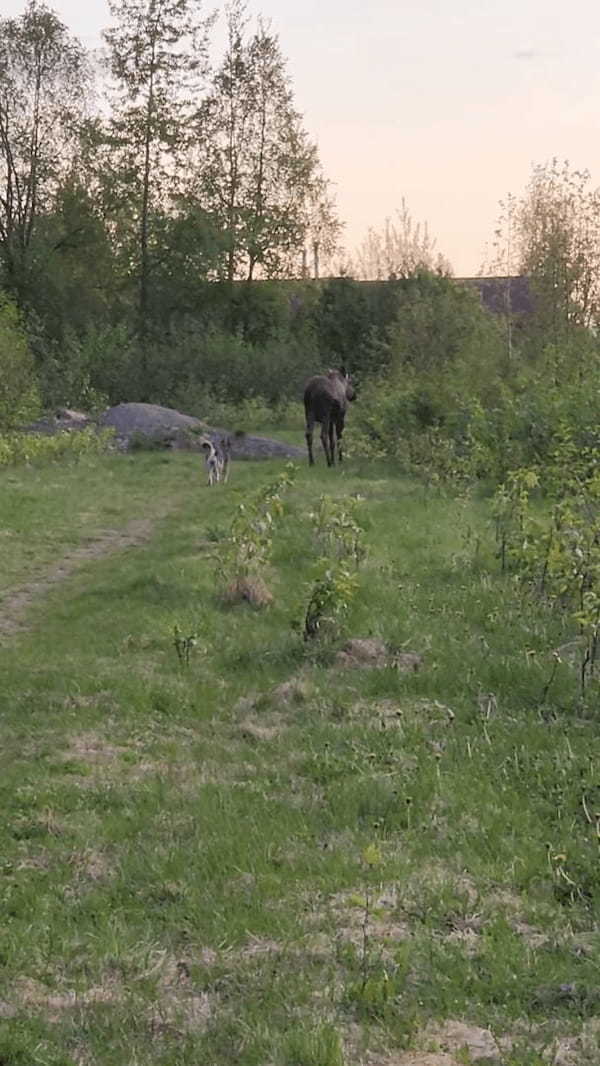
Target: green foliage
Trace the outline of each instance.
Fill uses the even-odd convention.
[[[274,434],[283,430],[301,430],[303,426],[303,415],[299,404],[292,401],[283,400],[275,405],[268,404],[265,399],[259,396],[251,396],[237,403],[220,400],[209,391],[199,390],[199,395],[192,408],[188,404],[186,410],[201,410],[203,419],[211,425],[226,427],[234,431],[253,432],[270,430]]]
[[[523,469],[509,472],[506,482],[497,488],[492,504],[492,513],[495,523],[496,542],[503,572],[507,569],[509,559],[524,562],[528,554],[527,549],[531,539],[531,518],[529,510],[530,492],[539,485],[538,473],[534,470]]]
[[[363,979],[349,983],[345,991],[344,1001],[354,1012],[358,1020],[365,1022],[389,1023],[392,1018],[402,1012],[401,998],[406,986],[408,968],[407,960],[387,967],[379,964]]]
[[[191,654],[198,645],[198,632],[194,631],[185,635],[178,623],[175,623],[173,627],[173,642],[179,663],[183,666],[189,666]]]
[[[600,292],[598,280],[600,269],[600,191],[592,186],[589,172],[573,170],[567,161],[560,163],[555,157],[549,164],[534,166],[530,182],[515,214],[516,232],[512,237],[520,252],[519,270],[531,277],[536,298],[536,324],[539,332],[560,342],[582,327],[594,326],[600,310]]]
[[[304,380],[318,366],[310,337],[294,336],[291,322],[276,335],[255,343],[240,335],[232,336],[226,329],[202,330],[189,324],[186,330],[174,330],[169,342],[160,342],[149,354],[149,371],[152,387],[164,398],[169,398],[175,405],[182,404],[190,410],[190,396],[205,418],[204,403],[240,405],[253,398],[273,408],[292,399],[298,403]]]
[[[197,165],[196,187],[200,190],[200,202],[208,205],[224,236],[227,250],[222,274],[230,283],[236,278],[252,279],[259,270],[266,277],[290,276],[299,271],[302,249],[314,239],[326,251],[333,250],[340,227],[320,167],[317,150],[304,129],[301,116],[294,106],[292,86],[278,39],[261,20],[254,32],[249,33],[245,4],[237,2],[226,8],[228,42],[225,55],[213,78],[211,90],[201,104],[200,125],[205,147]]]
[[[362,386],[348,426],[347,439],[348,454],[394,458],[404,470],[420,475],[429,483],[446,482],[465,485],[482,479],[494,483],[503,482],[511,469],[553,466],[553,453],[562,447],[566,436],[570,437],[572,453],[584,456],[586,463],[600,445],[595,408],[596,389],[600,386],[600,356],[595,341],[587,334],[558,349],[551,344],[538,351],[534,362],[515,361],[508,369],[496,325],[492,323],[488,335],[483,328],[481,349],[477,352],[468,343],[462,354],[454,355],[448,347],[448,362],[436,370],[400,364]],[[484,314],[477,308],[474,317]]]
[[[363,541],[364,530],[357,520],[358,500],[321,495],[317,509],[309,514],[313,524],[317,543],[323,553],[310,593],[307,607],[304,616],[303,634],[306,641],[317,637],[335,639],[341,634],[345,617],[355,597],[359,587],[356,571],[365,557],[366,551]]]
[[[66,175],[59,183],[53,201],[53,209],[38,219],[31,251],[37,265],[30,290],[27,294],[26,309],[29,318],[33,307],[47,339],[56,341],[55,357],[58,364],[57,373],[69,374],[73,353],[65,348],[65,338],[71,345],[91,334],[99,334],[108,330],[120,287],[110,234],[94,189],[81,172]],[[93,354],[101,372],[103,350]],[[67,396],[59,394],[55,402],[68,404]],[[88,375],[97,369],[86,364],[85,369]]]
[[[405,990],[410,967],[410,951],[406,945],[398,946],[395,951],[393,960],[383,961],[380,944],[376,941],[373,928],[374,892],[379,880],[384,861],[383,853],[375,843],[371,843],[363,850],[362,861],[365,877],[362,922],[362,945],[359,959],[360,977],[348,982],[345,990],[344,1001],[360,1020],[384,1022],[401,1010],[401,997]]]
[[[358,578],[346,562],[340,562],[335,565],[330,565],[325,561],[320,565],[318,574],[313,584],[305,613],[303,634],[305,640],[321,637],[336,640],[340,634],[345,616],[358,590]]]
[[[305,1027],[293,1027],[285,1039],[281,1053],[277,1061],[279,1066],[344,1066],[344,1058],[342,1041],[335,1027],[329,1024],[313,1025]]]
[[[113,107],[105,142],[104,180],[109,179],[106,200],[117,236],[119,252],[136,293],[142,375],[146,372],[146,342],[152,303],[152,265],[156,258],[161,234],[155,223],[170,207],[181,190],[189,163],[187,155],[197,97],[208,69],[209,32],[215,16],[201,18],[198,6],[190,0],[165,0],[161,4],[136,0],[120,3],[111,0],[109,5],[114,21],[104,34],[108,50],[108,65],[113,81]]]
[[[564,611],[577,629],[581,648],[580,669],[580,690],[583,697],[588,679],[595,677],[600,637],[600,477],[597,472],[597,448],[576,451],[570,432],[563,427],[560,442],[552,454],[550,464],[541,476],[542,483],[546,484],[549,496],[554,498],[549,517],[531,512],[531,495],[540,485],[540,475],[534,470],[523,469],[512,472],[505,483],[498,488],[492,506],[496,527],[496,540],[503,570],[513,569],[520,579],[554,608]]]
[[[24,463],[32,463],[54,461],[72,458],[78,459],[86,455],[99,454],[107,450],[112,441],[113,431],[109,429],[99,432],[91,428],[70,432],[63,432],[52,435],[13,433],[0,436],[0,467]]]
[[[357,520],[357,513],[360,501],[356,499],[338,499],[332,496],[320,495],[317,509],[310,515],[314,525],[317,542],[325,554],[334,558],[352,560],[358,568],[365,556],[366,550],[363,543],[364,530]]]
[[[2,86],[2,102],[0,106],[0,172],[2,176],[2,196],[0,200],[0,282],[25,306],[34,301],[39,275],[48,269],[38,238],[38,221],[52,212],[53,200],[65,172],[78,155],[78,136],[89,95],[90,69],[84,49],[52,10],[43,3],[29,0],[21,17],[0,19],[0,82]]]
[[[271,481],[261,487],[240,504],[231,526],[229,540],[225,549],[219,556],[221,566],[218,578],[219,585],[243,582],[263,575],[270,558],[275,524],[283,515],[283,493],[294,483],[296,468],[289,463],[286,468]]]
[[[14,304],[0,293],[0,432],[5,432],[34,417],[39,411],[39,395],[35,376],[33,360],[19,314]]]
[[[423,272],[408,278],[400,289],[397,314],[389,330],[389,338],[392,367],[400,370],[413,366],[420,374],[440,371],[449,365],[456,366],[459,362],[474,368],[477,361],[486,363],[489,351],[499,350],[500,336],[496,321],[483,311],[475,294],[465,287],[446,277]],[[423,422],[429,420],[428,412],[423,412]]]
[[[335,362],[346,365],[354,372],[360,364],[360,351],[366,346],[373,321],[373,317],[369,309],[364,286],[350,279],[331,279],[322,286],[318,307],[315,313],[315,320],[320,350],[329,358],[333,358]]]

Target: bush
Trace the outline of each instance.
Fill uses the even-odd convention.
[[[98,432],[90,427],[79,431],[63,432],[50,436],[38,434],[12,433],[0,435],[0,467],[23,463],[56,461],[71,458],[78,459],[85,455],[101,453],[108,449],[114,435],[111,429]]]
[[[429,376],[408,371],[403,377],[390,375],[362,389],[346,434],[348,454],[373,458],[394,458],[406,472],[436,476],[442,480],[486,479],[501,482],[509,471],[518,467],[546,466],[566,429],[578,449],[600,446],[596,407],[600,383],[599,366],[582,380],[563,380],[556,385],[541,367],[503,379],[499,373],[491,374],[484,387],[477,387],[464,367],[440,374],[435,381]]]
[[[410,278],[387,336],[389,365],[382,374],[363,385],[348,428],[348,454],[395,458],[404,470],[424,475],[427,479],[469,481],[482,478],[501,482],[512,468],[547,464],[564,426],[580,449],[600,443],[597,427],[597,397],[600,390],[600,361],[597,341],[588,333],[575,334],[561,347],[547,346],[533,352],[529,343],[519,350],[515,344],[509,358],[498,321],[482,310],[471,295],[447,279],[424,277]]]
[[[0,432],[6,432],[38,415],[40,405],[40,397],[35,375],[34,362],[17,307],[5,296],[0,294]]]

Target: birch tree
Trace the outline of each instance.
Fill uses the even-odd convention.
[[[109,7],[115,23],[104,34],[108,49],[108,61],[113,80],[113,114],[109,131],[109,152],[115,203],[120,209],[121,238],[126,246],[126,254],[138,287],[139,332],[142,339],[147,333],[151,299],[152,259],[157,253],[156,235],[153,229],[153,215],[167,210],[181,190],[191,134],[191,121],[208,69],[209,33],[215,18],[202,14],[202,0],[110,0]]]
[[[328,248],[333,245],[340,227],[328,185],[322,173],[317,150],[304,128],[302,116],[295,107],[293,91],[277,36],[260,20],[255,33],[249,33],[245,2],[233,0],[226,10],[228,37],[227,50],[199,114],[196,194],[219,220],[228,244],[226,278],[252,280],[255,276],[280,277],[299,270],[304,242],[314,240],[315,224],[318,220],[318,240]]]
[[[578,328],[597,325],[600,312],[600,190],[592,187],[589,172],[572,170],[568,162],[560,164],[555,158],[549,165],[535,166],[524,197],[520,201],[517,217],[520,272],[530,276],[534,287],[538,314],[555,341]]]
[[[49,208],[57,188],[77,152],[78,135],[90,87],[90,73],[84,49],[52,11],[36,0],[31,0],[21,17],[0,19],[0,256],[5,285],[14,291],[19,300],[25,299],[32,263],[32,248],[39,218]]]
[[[451,274],[451,267],[447,259],[436,250],[436,240],[431,237],[427,224],[415,223],[403,197],[400,209],[396,211],[394,220],[388,216],[381,230],[369,228],[367,235],[353,257],[352,268],[356,276],[363,280],[392,280],[409,277],[422,270],[445,275]]]

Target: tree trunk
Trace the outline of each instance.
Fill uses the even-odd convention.
[[[154,82],[156,47],[155,39],[152,45],[151,68],[146,109],[144,144],[144,158],[140,228],[140,267],[139,290],[139,327],[141,383],[143,400],[147,398],[145,391],[147,381],[148,359],[148,339],[149,285],[150,266],[149,257],[149,223],[152,123],[154,107]]]

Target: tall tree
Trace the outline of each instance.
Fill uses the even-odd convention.
[[[356,277],[365,280],[391,280],[410,277],[418,272],[427,271],[445,275],[452,273],[449,261],[436,250],[436,240],[430,236],[427,224],[415,223],[403,198],[401,202],[401,209],[396,211],[396,219],[386,218],[382,231],[370,227],[365,239],[355,253],[351,268]]]
[[[312,253],[313,277],[318,278],[323,267],[330,272],[335,270],[333,265],[335,256],[341,251],[340,240],[343,224],[339,218],[335,201],[327,181],[321,174],[317,174],[305,206],[306,231],[305,238]],[[306,257],[303,251],[303,275],[308,272]]]
[[[151,299],[150,288],[155,237],[152,218],[164,212],[180,190],[186,150],[189,144],[191,116],[197,105],[197,98],[207,73],[209,34],[214,18],[202,14],[202,0],[110,0],[109,7],[115,22],[105,33],[110,70],[114,80],[113,116],[111,122],[109,148],[110,181],[115,203],[120,205],[121,232],[138,286],[139,333],[143,340],[147,334]],[[134,231],[127,236],[127,222]]]
[[[481,275],[485,272],[499,277],[502,287],[502,310],[506,342],[507,365],[512,362],[513,350],[514,316],[512,302],[512,279],[521,272],[521,252],[519,230],[519,216],[520,210],[517,198],[512,194],[508,194],[505,200],[499,203],[500,213],[493,239],[491,261],[481,269]]]
[[[561,165],[555,158],[549,165],[535,166],[526,193],[520,202],[517,215],[520,270],[532,278],[538,305],[538,315],[555,342],[575,329],[597,324],[600,313],[600,190],[591,188],[589,172],[572,170],[568,162]]]
[[[228,240],[227,278],[244,277],[251,281],[257,272],[272,278],[298,271],[305,242],[312,239],[311,228],[318,219],[318,239],[326,246],[334,244],[340,227],[316,151],[303,126],[302,117],[295,107],[292,88],[278,39],[261,20],[255,32],[249,34],[245,0],[233,0],[226,9],[228,36],[226,54],[213,80],[212,90],[199,109],[199,140],[201,147],[196,157],[197,176],[196,193],[218,218]]]
[[[226,240],[226,279],[232,282],[237,275],[241,259],[242,191],[247,181],[248,157],[251,149],[252,119],[255,103],[249,84],[249,55],[245,38],[248,22],[246,0],[234,0],[226,6],[227,46],[223,60],[213,79],[212,90],[199,109],[199,125],[196,192],[200,203],[205,199],[218,219]]]
[[[31,251],[39,218],[48,207],[55,192],[77,149],[77,140],[90,84],[90,73],[84,50],[52,11],[36,0],[31,0],[22,17],[0,19],[0,255],[5,284],[22,300],[26,298],[32,259]]]

